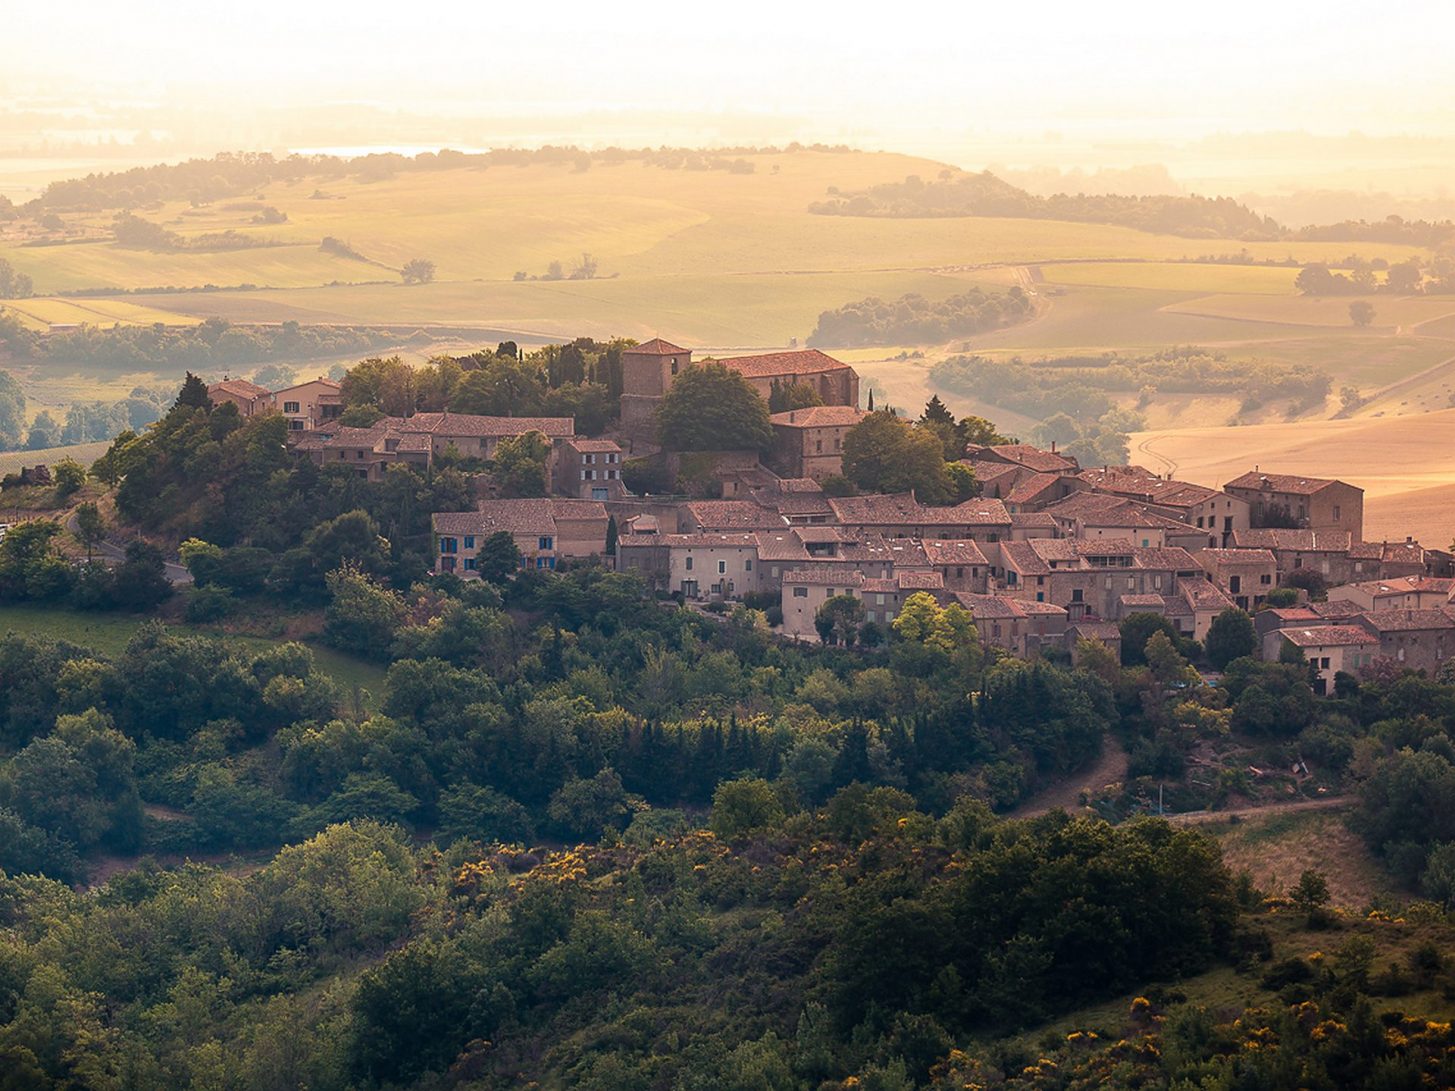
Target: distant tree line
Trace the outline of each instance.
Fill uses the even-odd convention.
[[[629,149],[613,147],[590,151],[571,146],[547,146],[535,149],[496,149],[478,154],[448,150],[423,152],[411,157],[393,153],[378,153],[352,158],[317,155],[274,156],[268,153],[223,153],[211,158],[90,175],[50,183],[41,195],[19,207],[20,214],[37,215],[50,211],[93,211],[111,208],[143,208],[171,200],[187,200],[200,204],[254,192],[275,182],[295,182],[314,177],[343,179],[353,175],[376,179],[406,172],[548,164],[587,170],[594,165],[613,165],[631,162],[666,170],[721,170],[733,173],[751,173],[755,164],[743,157],[809,150],[842,154],[852,150],[846,146],[802,145],[795,142],[783,147],[728,147],[710,150],[685,148]]]
[[[1042,420],[1061,412],[1080,422],[1099,419],[1114,407],[1113,394],[1137,393],[1142,405],[1159,393],[1219,394],[1241,398],[1246,411],[1275,400],[1292,399],[1299,407],[1320,403],[1333,387],[1330,375],[1307,365],[1282,366],[1258,360],[1238,360],[1195,346],[1178,346],[1147,355],[1127,357],[1114,353],[1097,356],[1073,356],[1034,361],[1020,359],[998,360],[976,355],[952,357],[931,369],[932,382],[949,391],[978,397]]]
[[[942,217],[1017,217],[1119,225],[1150,232],[1190,237],[1231,238],[1252,241],[1366,241],[1440,249],[1455,241],[1455,221],[1406,220],[1396,215],[1381,221],[1348,220],[1332,224],[1289,228],[1228,197],[1210,198],[1192,195],[1055,194],[1039,197],[988,172],[970,173],[945,170],[933,181],[911,174],[902,182],[878,184],[859,191],[843,192],[832,186],[826,199],[808,205],[813,214],[897,218]]]
[[[872,297],[821,313],[817,325],[807,341],[809,345],[851,346],[935,342],[971,335],[1016,324],[1034,315],[1034,304],[1018,285],[1003,293],[990,293],[978,287],[940,301],[932,301],[917,293],[907,294],[894,302]]]
[[[1369,260],[1351,256],[1337,267],[1348,272],[1336,272],[1329,263],[1311,263],[1303,266],[1295,280],[1295,286],[1302,294],[1314,296],[1386,294],[1396,295],[1441,294],[1455,292],[1455,262],[1445,259],[1426,264],[1414,258],[1391,264],[1379,259]],[[1381,272],[1385,275],[1382,280],[1376,275]]]
[[[0,345],[18,358],[138,370],[180,372],[189,369],[201,370],[278,360],[296,360],[363,353],[400,343],[400,334],[368,327],[305,326],[291,320],[276,326],[234,325],[225,319],[212,317],[195,326],[91,326],[39,335],[25,328],[15,316],[0,312]]]
[[[946,171],[933,182],[911,175],[902,182],[880,184],[852,193],[831,192],[829,198],[808,206],[813,214],[902,218],[975,216],[1033,218],[1121,225],[1144,231],[1193,237],[1239,238],[1252,240],[1279,239],[1285,234],[1280,225],[1229,198],[1186,196],[1055,195],[1040,198],[1004,181],[989,172],[969,173]]]

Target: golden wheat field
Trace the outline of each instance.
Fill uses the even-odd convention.
[[[1343,256],[1347,244],[1238,242],[1162,236],[1114,226],[1009,218],[894,219],[811,215],[807,207],[833,187],[846,190],[940,171],[941,163],[890,153],[799,151],[751,156],[753,173],[667,169],[637,161],[579,169],[545,164],[405,172],[372,182],[358,176],[309,178],[195,208],[176,200],[142,214],[188,240],[231,229],[263,245],[222,251],[154,251],[123,248],[108,240],[111,213],[66,213],[67,245],[21,246],[17,237],[0,236],[0,254],[33,278],[42,295],[85,288],[162,289],[134,302],[162,314],[225,315],[236,321],[313,321],[468,325],[549,336],[662,333],[701,345],[778,346],[812,331],[819,311],[869,296],[947,295],[971,282],[1005,286],[1021,277],[1017,267],[1046,262],[1044,276],[1067,299],[1072,321],[1047,323],[1023,344],[1010,333],[1001,343],[1015,348],[1146,344],[1273,335],[1263,314],[1174,315],[1161,309],[1203,296],[1270,297],[1292,294],[1292,268],[1189,263],[1199,253],[1247,250],[1256,258],[1318,260]],[[436,283],[403,289],[397,270],[416,256],[436,263]],[[537,280],[557,261],[568,276],[585,253],[596,262],[596,280]],[[363,261],[320,250],[325,236],[346,241]],[[1409,247],[1376,244],[1364,249],[1391,261],[1414,252]],[[264,206],[286,214],[287,222],[267,226],[252,222]],[[206,286],[230,290],[198,294],[166,290]]]
[[[1398,417],[1366,416],[1340,420],[1306,420],[1231,427],[1188,427],[1140,432],[1131,437],[1132,460],[1152,470],[1216,487],[1256,466],[1272,471],[1342,479],[1365,489],[1365,537],[1370,540],[1401,539],[1411,534],[1427,546],[1446,548],[1455,537],[1455,409]]]

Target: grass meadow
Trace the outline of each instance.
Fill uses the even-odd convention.
[[[104,614],[72,611],[53,607],[8,604],[0,606],[0,632],[12,631],[70,641],[110,657],[119,655],[133,636],[150,619],[121,614]],[[370,702],[383,693],[384,671],[377,665],[311,641],[306,642],[320,669],[331,675],[347,695],[356,690],[366,691]],[[191,635],[225,636],[247,647],[260,650],[278,641],[274,638],[245,633],[226,632],[214,626],[198,626],[169,621],[169,627]]]

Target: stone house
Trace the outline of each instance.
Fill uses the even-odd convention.
[[[1229,495],[1245,500],[1250,506],[1252,527],[1265,527],[1282,519],[1291,519],[1297,527],[1315,531],[1346,532],[1354,543],[1363,540],[1363,489],[1337,480],[1285,474],[1264,473],[1255,469],[1227,483],[1223,488]]]
[[[806,478],[821,482],[826,477],[842,474],[843,465],[842,454],[843,440],[848,431],[868,415],[852,405],[823,405],[773,414],[770,418],[774,434],[774,445],[767,458],[768,464],[781,475],[790,478]]]

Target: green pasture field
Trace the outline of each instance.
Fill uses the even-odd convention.
[[[0,609],[0,632],[13,631],[66,640],[111,657],[119,655],[137,631],[149,619],[120,614],[99,614],[28,605],[2,605]],[[372,698],[383,693],[384,671],[379,666],[324,646],[306,642],[320,669],[330,675],[348,694],[357,688],[368,691]],[[228,638],[250,648],[261,650],[278,642],[267,638],[243,634],[226,634]],[[225,635],[215,628],[169,622],[169,628],[192,635],[215,636]]]

